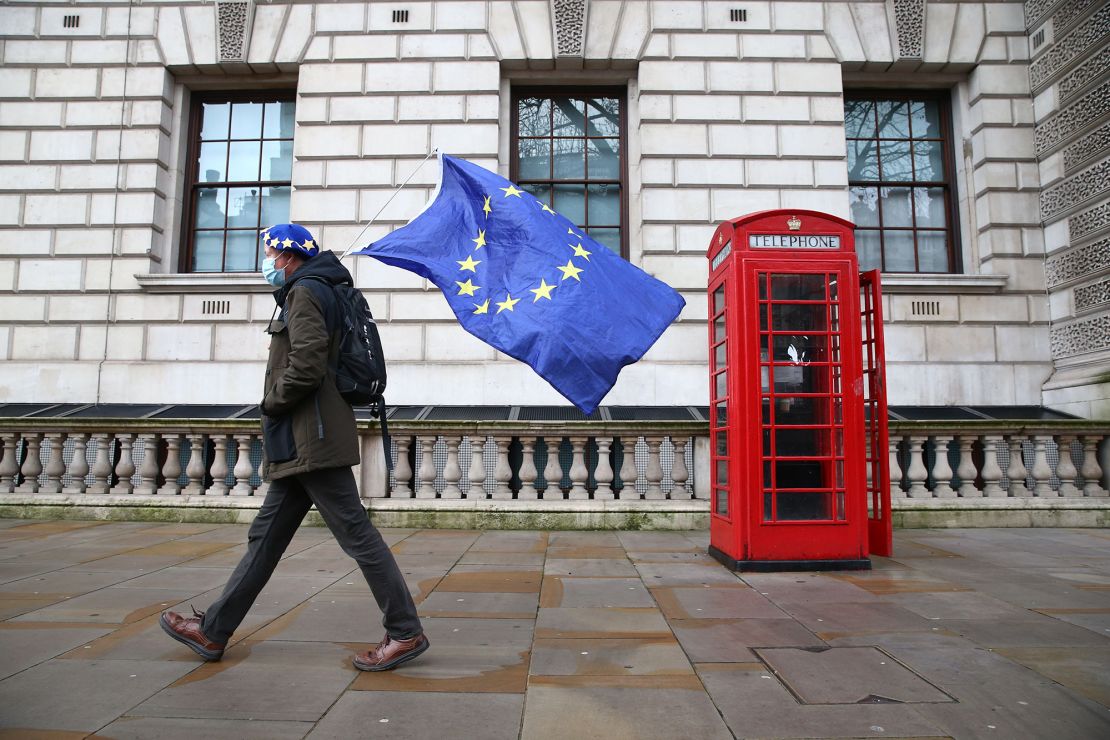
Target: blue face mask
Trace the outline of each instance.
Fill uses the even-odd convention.
[[[262,267],[262,272],[264,277],[267,282],[276,288],[282,287],[285,283],[285,271],[276,267],[276,258],[267,257],[263,260]]]

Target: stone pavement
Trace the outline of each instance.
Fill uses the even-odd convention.
[[[419,605],[433,647],[418,660],[392,673],[360,674],[349,664],[349,654],[381,638],[380,617],[358,573],[323,528],[303,527],[221,663],[204,664],[158,629],[157,614],[167,608],[207,607],[245,549],[244,525],[0,521],[0,737],[469,738],[606,738],[809,738],[813,737],[1110,738],[1110,533],[1105,530],[924,530],[896,532],[894,559],[876,559],[873,572],[734,575],[706,556],[707,533],[386,530]]]

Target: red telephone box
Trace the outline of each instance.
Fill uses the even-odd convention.
[[[709,247],[709,320],[712,474],[711,554],[733,570],[870,569],[869,554],[891,554],[891,531],[881,304],[878,271],[859,274],[851,222],[811,210],[764,211],[721,223]]]

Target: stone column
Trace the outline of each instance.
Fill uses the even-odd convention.
[[[521,487],[516,496],[521,500],[535,500],[539,498],[535,483],[538,477],[538,472],[535,462],[535,440],[532,436],[520,437],[522,452],[522,460],[518,474],[521,483]]]
[[[397,457],[394,472],[394,485],[390,493],[391,498],[411,498],[413,493],[410,487],[413,471],[409,461],[409,452],[411,444],[411,438],[407,436],[395,436],[393,441],[397,451]]]
[[[1071,456],[1071,446],[1077,437],[1070,435],[1064,435],[1056,438],[1059,460],[1057,465],[1056,474],[1060,481],[1059,495],[1065,497],[1073,497],[1083,495],[1076,484],[1076,477],[1078,473]]]
[[[159,491],[159,495],[179,495],[181,491],[181,486],[178,480],[181,473],[180,448],[181,444],[181,435],[175,434],[164,434],[163,439],[167,445],[167,455],[162,470],[164,481],[163,487]]]
[[[508,500],[512,498],[512,492],[510,486],[512,471],[509,462],[509,448],[511,441],[511,437],[497,436],[493,439],[497,449],[497,454],[494,473],[495,486],[492,495],[492,499],[503,500]]]
[[[422,499],[432,499],[436,497],[435,484],[436,473],[433,454],[436,437],[421,436],[417,438],[417,443],[420,447],[420,463],[417,473],[420,482],[415,497]]]
[[[673,500],[683,500],[692,498],[692,494],[687,489],[687,482],[689,475],[685,460],[685,450],[688,442],[684,439],[672,439],[674,453],[671,476],[673,483],[669,496]],[[867,469],[870,470],[870,464]]]
[[[117,481],[115,486],[111,489],[111,493],[116,494],[128,495],[132,494],[134,487],[131,479],[135,471],[135,467],[132,456],[133,435],[120,433],[117,437],[121,448],[119,460],[115,468],[115,472]]]
[[[561,487],[563,472],[559,456],[559,450],[561,443],[561,438],[544,437],[547,451],[547,458],[544,470],[544,476],[546,483],[546,487],[543,492],[543,500],[562,500],[563,494]]]
[[[1047,461],[1047,437],[1038,434],[1034,439],[1034,462],[1031,470],[1031,474],[1034,481],[1033,495],[1040,497],[1055,497],[1060,494],[1052,488],[1050,481],[1052,470]]]
[[[229,495],[248,496],[253,492],[250,480],[254,471],[253,464],[250,456],[252,440],[252,435],[233,435],[236,448],[236,459],[232,471],[236,481]]]
[[[988,497],[1006,497],[1007,493],[1001,486],[1000,482],[1003,474],[998,461],[998,446],[1003,443],[1002,437],[997,435],[987,435],[983,437],[984,462],[981,474],[984,481],[983,496]]]
[[[956,473],[960,480],[959,497],[982,497],[982,492],[975,487],[975,481],[977,473],[974,463],[972,451],[974,437],[967,435],[962,435],[958,438],[960,455]]]
[[[470,438],[471,448],[471,462],[468,472],[469,487],[466,493],[466,499],[486,499],[486,493],[484,485],[487,476],[484,463],[484,449],[486,437],[476,434]]]
[[[1081,473],[1085,482],[1082,495],[1089,497],[1104,497],[1110,495],[1100,484],[1103,471],[1098,461],[1097,454],[1097,448],[1101,437],[1088,435],[1082,438],[1084,455]]]
[[[568,496],[568,500],[586,500],[590,497],[586,485],[588,478],[588,470],[584,461],[584,448],[588,438],[583,436],[573,436],[569,438],[572,445],[572,463],[569,473],[571,488]]]
[[[69,474],[72,481],[70,491],[78,493],[86,493],[86,478],[89,472],[89,467],[86,455],[86,442],[87,436],[83,434],[70,435],[74,442],[73,456],[69,466]]]
[[[16,448],[18,444],[18,436],[13,433],[1,433],[0,437],[3,447],[3,454],[0,458],[0,493],[12,493],[15,487],[15,479],[20,470],[16,460]]]
[[[23,481],[16,491],[24,493],[35,493],[39,491],[39,482],[38,478],[43,469],[40,457],[40,448],[43,435],[38,433],[29,433],[23,435],[26,445],[26,452],[21,469]]]
[[[48,461],[45,469],[46,481],[40,488],[41,493],[60,493],[62,489],[62,478],[66,471],[66,467],[63,459],[64,433],[51,433],[46,435],[46,441],[49,451]]]
[[[189,481],[185,489],[185,493],[191,495],[203,495],[205,491],[204,479],[206,471],[206,466],[204,461],[205,443],[204,434],[191,434],[187,436],[190,442],[190,455],[186,470]]]
[[[445,485],[440,497],[447,499],[458,499],[463,496],[459,484],[461,477],[461,468],[459,462],[459,449],[462,439],[461,435],[445,436],[445,441],[447,453],[446,461],[443,473]]]
[[[951,486],[951,482],[953,474],[948,458],[948,444],[954,437],[939,435],[934,438],[935,459],[932,472],[935,483],[933,494],[938,498],[956,498],[956,493]]]
[[[907,469],[907,473],[910,483],[910,488],[908,494],[909,498],[928,498],[933,496],[926,486],[928,472],[924,464],[923,445],[926,438],[912,434],[909,439],[910,452],[909,465]]]
[[[228,495],[229,489],[226,479],[228,472],[227,449],[227,435],[219,434],[214,437],[214,447],[213,460],[211,466],[212,485],[207,495],[220,496]]]
[[[899,459],[899,446],[901,438],[893,436],[889,438],[889,468],[892,498],[906,498],[905,492],[901,486],[903,471]]]
[[[648,447],[648,461],[645,476],[648,483],[644,498],[648,500],[661,500],[665,498],[661,485],[662,477],[662,468],[660,460],[660,451],[662,439],[658,437],[645,437],[645,441]]]
[[[1010,460],[1005,474],[1010,481],[1009,492],[1010,497],[1027,497],[1032,495],[1025,483],[1027,472],[1023,459],[1023,438],[1014,435],[1009,437]]]
[[[150,433],[138,435],[143,447],[143,458],[139,470],[140,482],[136,493],[147,495],[157,495],[157,479],[159,474],[158,457],[158,434]]]
[[[635,486],[638,476],[635,458],[638,437],[621,437],[622,453],[622,463],[619,477],[622,483],[622,489],[620,495],[620,500],[640,500],[640,495]]]
[[[92,435],[91,440],[94,446],[95,456],[92,470],[93,484],[88,487],[87,492],[91,494],[107,494],[109,490],[109,482],[112,472],[108,451],[112,438],[109,434],[100,433]]]
[[[598,459],[594,474],[597,485],[594,495],[594,500],[612,500],[616,497],[612,487],[614,472],[609,459],[610,455],[611,439],[606,436],[596,438],[598,450]]]

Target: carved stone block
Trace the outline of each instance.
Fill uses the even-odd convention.
[[[1081,277],[1110,267],[1110,237],[1091,244],[1049,258],[1046,262],[1046,281],[1049,287],[1059,285]]]
[[[550,0],[555,27],[558,56],[579,56],[583,55],[587,0]]]
[[[1106,160],[1079,173],[1056,185],[1042,191],[1040,199],[1042,220],[1051,221],[1055,215],[1071,208],[1076,205],[1093,199],[1110,190],[1110,160]]]
[[[1095,351],[1103,350],[1110,347],[1110,315],[1092,318],[1052,329],[1050,333],[1050,342],[1053,357],[1057,359]]]
[[[1110,279],[1105,279],[1090,285],[1075,288],[1074,293],[1075,310],[1086,310],[1110,302]]]
[[[218,51],[220,62],[246,61],[249,44],[250,30],[253,13],[253,1],[224,1],[217,2]]]

